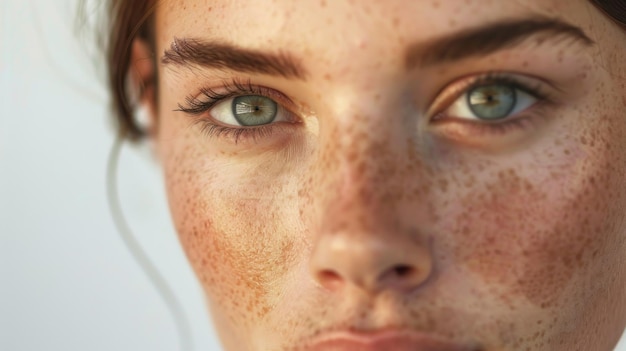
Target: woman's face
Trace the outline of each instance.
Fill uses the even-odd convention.
[[[182,244],[205,291],[218,332],[227,350],[411,350],[415,351],[498,350],[612,350],[626,325],[626,274],[624,257],[626,244],[626,34],[586,1],[556,0],[335,1],[249,1],[163,1],[156,13],[159,88],[156,145],[164,169],[172,214]]]

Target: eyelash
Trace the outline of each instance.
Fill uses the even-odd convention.
[[[224,82],[221,88],[223,93],[210,88],[202,88],[199,95],[185,97],[186,106],[179,103],[176,111],[180,111],[194,117],[194,124],[199,124],[201,132],[210,137],[223,137],[230,138],[236,143],[242,138],[255,140],[259,138],[269,137],[277,128],[278,123],[264,125],[252,127],[229,127],[221,125],[211,120],[200,116],[210,110],[216,105],[226,99],[244,95],[256,95],[265,96],[279,102],[293,103],[287,96],[272,89],[252,84],[250,80],[244,81],[236,79]],[[507,85],[520,90],[534,97],[537,101],[532,108],[537,109],[551,101],[550,96],[545,92],[540,83],[533,86],[523,83],[509,73],[499,72],[488,72],[460,84],[440,102],[447,108],[453,102],[464,94],[478,87],[489,84],[500,84]],[[434,123],[444,123],[454,119],[458,123],[463,123],[481,133],[503,134],[515,129],[528,127],[527,118],[523,117],[508,119],[502,122],[480,122],[460,121],[456,118],[444,115],[444,110],[435,114],[429,120]]]

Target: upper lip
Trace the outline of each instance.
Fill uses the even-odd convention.
[[[343,331],[335,332],[324,334],[314,339],[307,351],[385,351],[389,350],[398,351],[477,351],[481,348],[474,346],[469,346],[458,344],[435,337],[430,335],[409,330],[386,330],[375,332],[365,332]]]

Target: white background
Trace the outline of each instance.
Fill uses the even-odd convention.
[[[88,47],[75,39],[75,0],[0,0],[0,306],[0,350],[21,351],[48,350],[80,351],[143,350],[179,350],[176,329],[164,303],[121,241],[109,216],[105,194],[105,165],[113,134],[107,114],[107,94],[93,67],[104,67],[88,55]],[[200,290],[183,256],[169,218],[159,169],[146,149],[125,147],[120,164],[119,181],[123,207],[135,234],[180,299],[191,324],[195,350],[219,350],[208,319]],[[617,348],[626,351],[626,344]]]
[[[89,56],[88,45],[78,41],[75,26],[76,0],[0,0],[0,195],[0,351],[62,350],[67,351],[159,351],[179,350],[176,328],[165,305],[118,236],[110,218],[106,200],[105,165],[113,134],[107,113],[107,96],[103,80],[97,77],[95,68],[104,66]],[[219,350],[208,319],[201,292],[183,255],[170,221],[159,168],[147,150],[127,147],[123,151],[119,174],[121,200],[133,231],[182,302],[192,325],[195,350]]]

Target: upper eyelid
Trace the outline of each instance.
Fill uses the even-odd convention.
[[[253,84],[249,81],[243,82],[234,78],[231,82],[225,81],[220,87],[208,87],[200,88],[198,92],[185,98],[188,107],[184,107],[179,102],[177,111],[181,111],[196,114],[204,113],[218,103],[227,99],[239,96],[252,95],[258,95],[267,97],[273,99],[282,106],[287,105],[285,108],[290,111],[296,108],[294,101],[282,92],[266,86]],[[205,96],[209,101],[202,100],[200,96]],[[220,89],[225,90],[225,93],[219,93]]]
[[[537,76],[510,71],[494,71],[490,72],[485,72],[462,76],[447,84],[437,92],[428,104],[427,115],[432,116],[442,112],[440,107],[441,105],[448,106],[466,92],[474,87],[491,82],[496,83],[502,83],[502,82],[514,84],[517,88],[525,92],[540,98],[548,98],[551,96],[546,90],[546,85],[551,88],[560,92],[564,91],[549,80]],[[453,93],[445,93],[450,89],[454,89]],[[525,80],[532,80],[534,84],[530,84]]]
[[[564,90],[551,80],[542,77],[522,72],[512,71],[488,71],[486,72],[481,72],[465,76],[455,80],[453,83],[446,85],[448,86],[466,78],[469,79],[473,78],[472,82],[468,83],[466,89],[474,85],[478,85],[489,82],[509,81],[515,83],[521,87],[526,86],[524,80],[531,80],[541,84],[534,84],[537,85],[547,85],[552,88],[561,92]]]
[[[512,77],[506,76],[500,77],[480,77],[476,80],[467,85],[467,87],[463,89],[463,92],[466,92],[476,88],[490,84],[507,84],[511,85],[516,89],[518,89],[536,97],[541,97],[546,94],[542,91],[543,83],[532,84],[534,85],[532,87],[527,84],[522,82],[518,79]]]

